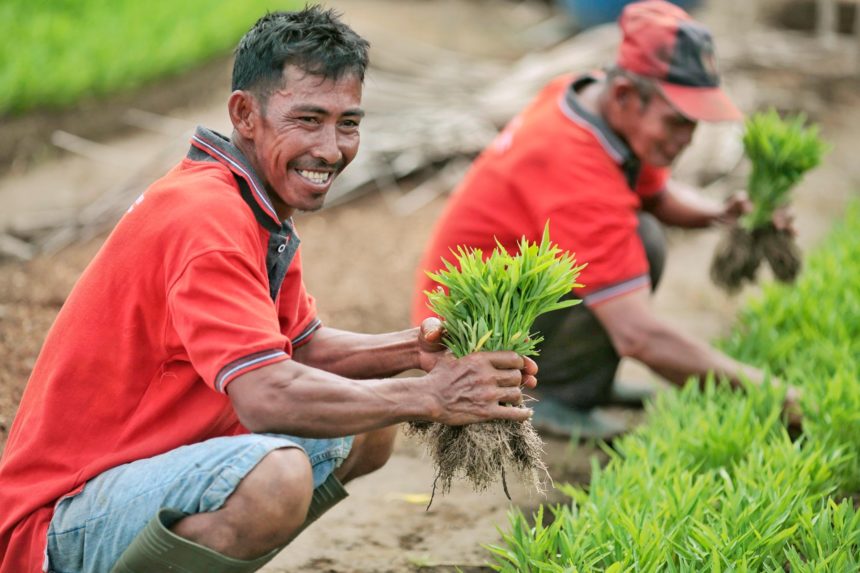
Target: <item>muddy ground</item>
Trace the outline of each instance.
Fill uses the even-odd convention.
[[[393,459],[383,470],[349,485],[351,496],[280,554],[264,571],[375,572],[485,570],[488,554],[480,545],[497,543],[511,506],[500,487],[478,494],[461,484],[424,511],[433,480],[431,464],[417,444],[401,435]],[[388,192],[372,192],[341,206],[299,218],[309,290],[317,297],[324,322],[340,328],[379,332],[406,327],[413,274],[423,245],[446,199],[443,195],[410,215],[394,215]],[[473,54],[503,59],[517,58],[524,46],[512,40],[550,14],[550,7],[541,3],[462,0],[365,0],[351,0],[332,3],[345,12],[345,19],[383,50],[410,37]],[[859,185],[860,163],[854,158],[860,121],[856,81],[850,78],[811,79],[790,70],[775,72],[748,70],[745,75],[761,93],[800,108],[813,101],[814,115],[834,148],[823,165],[806,180],[796,194],[798,240],[806,250],[815,247]],[[104,238],[98,237],[26,263],[5,262],[0,268],[0,447],[4,440],[43,337],[73,284]],[[168,163],[182,156],[183,139],[117,127],[110,136],[98,138],[112,151],[100,161],[70,155],[6,165],[0,184],[0,222],[61,217],[67,208],[85,204],[128,174],[130,167],[115,158],[139,158],[137,166],[156,156]],[[727,296],[708,283],[707,268],[719,232],[670,232],[670,260],[654,305],[672,322],[703,338],[714,339],[726,332],[739,305],[756,291],[753,287],[734,297]],[[192,103],[171,109],[171,117],[226,130],[226,85],[202,86]],[[554,480],[584,482],[595,447],[547,441],[547,460]],[[744,2],[712,2],[700,16],[715,28],[718,45],[732,43]],[[513,484],[514,504],[529,511],[541,502],[561,499],[555,492],[545,499]],[[652,376],[638,365],[624,364],[623,377],[645,384],[654,383]],[[729,178],[710,191],[720,196],[743,181]],[[228,63],[213,76],[227,78]]]

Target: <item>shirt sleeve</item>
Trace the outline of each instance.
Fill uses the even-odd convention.
[[[537,214],[540,220],[534,222],[540,229],[549,218],[551,237],[561,248],[575,254],[577,264],[586,264],[577,281],[584,286],[575,289],[574,293],[590,306],[650,285],[648,261],[638,231],[637,211],[640,201],[627,185],[620,170],[612,162],[595,160],[589,165],[572,163],[563,167],[557,167],[551,171],[556,179],[549,186],[549,181],[545,182],[542,195],[550,198],[549,202],[543,202]]]
[[[635,189],[637,195],[644,199],[652,198],[664,191],[671,172],[669,168],[660,168],[647,165],[643,165]]]
[[[610,299],[650,285],[647,257],[637,231],[637,220],[634,213],[614,212],[604,205],[591,205],[571,211],[559,210],[551,219],[551,234],[560,247],[575,254],[577,264],[586,264],[577,281],[583,285],[574,291],[588,306],[594,306]],[[587,225],[581,222],[588,218]]]
[[[263,366],[288,359],[289,341],[281,331],[275,306],[270,297],[265,272],[239,252],[212,251],[193,258],[168,291],[167,301],[173,326],[186,351],[192,365],[206,383],[216,391],[224,392],[227,385],[238,376]]]

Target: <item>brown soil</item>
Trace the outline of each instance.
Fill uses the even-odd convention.
[[[401,435],[394,456],[385,469],[349,484],[351,496],[301,536],[263,570],[272,573],[286,571],[365,572],[434,571],[486,571],[487,551],[480,545],[500,542],[497,527],[506,527],[508,510],[516,506],[529,510],[539,504],[562,499],[554,489],[543,499],[518,483],[511,483],[512,505],[499,487],[479,494],[457,481],[447,495],[437,496],[430,511],[425,511],[433,480],[433,465],[415,441]],[[371,193],[342,206],[299,218],[309,290],[317,297],[323,321],[339,328],[378,332],[407,327],[410,290],[422,247],[445,201],[443,196],[410,215],[394,215],[386,193]],[[77,277],[100,245],[101,237],[24,264],[7,263],[0,266],[0,413],[0,447],[4,442],[18,401],[45,334]],[[382,30],[431,42],[454,35],[448,46],[482,53],[505,41],[506,32],[517,27],[518,4],[472,0],[407,1],[355,0],[336,2],[356,28],[372,38]],[[835,147],[822,166],[810,175],[798,190],[795,203],[799,241],[804,251],[820,241],[860,182],[860,164],[854,159],[860,114],[854,83],[847,89],[832,90],[820,116],[824,135]],[[717,231],[669,233],[670,257],[663,282],[653,304],[669,321],[707,340],[725,334],[740,303],[756,291],[750,287],[731,298],[708,282],[708,265],[719,235]],[[7,216],[46,212],[70,194],[72,204],[122,180],[122,170],[72,157],[23,167],[0,178],[0,213]],[[591,456],[603,457],[595,447],[574,448],[564,441],[547,441],[545,458],[555,481],[587,481]],[[226,87],[220,83],[208,99],[202,104],[173,111],[173,116],[223,129]],[[154,156],[168,144],[164,139],[127,133],[103,141],[134,156]],[[626,379],[650,381],[654,379],[643,367],[624,363],[621,375]],[[739,1],[711,3],[716,7],[743,3]],[[30,196],[27,202],[14,193]]]

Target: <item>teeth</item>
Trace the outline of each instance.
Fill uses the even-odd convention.
[[[327,182],[331,174],[327,172],[321,172],[305,170],[298,170],[298,173],[303,177],[315,183],[321,184]]]

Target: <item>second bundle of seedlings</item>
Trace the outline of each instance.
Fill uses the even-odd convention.
[[[777,279],[784,282],[793,282],[801,268],[801,255],[790,230],[775,228],[773,221],[774,212],[790,203],[790,191],[801,179],[806,172],[819,164],[826,147],[819,136],[817,126],[805,127],[806,118],[802,115],[783,120],[774,109],[747,119],[743,141],[745,152],[751,163],[747,192],[753,207],[751,212],[744,215],[730,229],[718,247],[712,262],[710,274],[714,283],[730,292],[737,291],[745,281],[755,282],[757,271],[763,259],[767,261]]]
[[[576,266],[575,256],[550,243],[548,221],[540,244],[529,243],[524,236],[519,243],[519,254],[511,255],[499,244],[486,260],[480,249],[468,250],[461,247],[455,255],[456,264],[444,260],[445,268],[435,273],[428,273],[441,287],[427,292],[429,308],[444,321],[446,331],[442,341],[457,358],[478,351],[511,350],[523,356],[535,355],[543,336],[530,330],[536,318],[544,313],[573,306],[581,301],[566,297],[577,285],[576,280],[584,265]],[[466,477],[477,490],[483,490],[500,477],[506,493],[505,467],[511,468],[542,492],[547,469],[541,458],[543,443],[531,423],[499,420],[462,426],[451,426],[435,423],[412,423],[409,428],[426,443],[437,471],[433,489],[440,485],[443,493],[449,491],[453,477]]]

